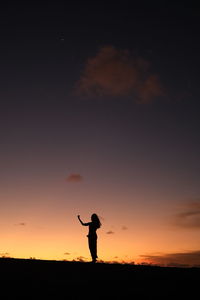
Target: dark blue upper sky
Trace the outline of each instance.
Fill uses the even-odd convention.
[[[131,163],[139,161],[149,169],[154,165],[161,166],[165,172],[173,173],[175,178],[187,171],[192,174],[192,180],[199,178],[198,155],[200,149],[199,138],[199,68],[200,62],[199,53],[200,47],[199,38],[199,10],[191,4],[161,2],[134,4],[130,1],[120,1],[113,5],[105,2],[75,1],[69,3],[55,1],[47,4],[26,2],[26,4],[13,2],[2,5],[0,21],[1,44],[0,48],[1,108],[1,149],[3,161],[7,157],[9,163],[12,156],[18,159],[38,152],[38,157],[44,158],[47,148],[52,157],[54,152],[59,156],[70,154],[76,158],[83,150],[89,159],[93,155],[97,160],[100,153],[106,152],[105,160],[113,162],[113,166],[125,160],[131,171]],[[151,72],[157,74],[164,91],[163,95],[147,104],[139,104],[132,100],[132,95],[116,97],[105,96],[100,99],[95,97],[81,98],[73,93],[74,88],[79,81],[90,58],[98,57],[97,52],[106,45],[118,50],[128,50],[133,57],[139,57],[148,62]]]

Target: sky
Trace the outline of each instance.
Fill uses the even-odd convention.
[[[200,265],[200,135],[199,105],[200,91],[199,85],[200,47],[199,39],[200,19],[200,10],[193,2],[141,1],[139,5],[132,1],[119,1],[114,4],[103,1],[50,1],[46,3],[11,1],[0,6],[0,80],[0,208],[0,256],[62,260],[90,260],[86,236],[88,228],[82,227],[76,218],[79,213],[83,221],[88,222],[92,213],[98,213],[103,226],[98,230],[98,260],[108,261],[162,264],[167,265]]]

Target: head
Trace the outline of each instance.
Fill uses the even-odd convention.
[[[96,224],[97,228],[100,228],[101,227],[101,223],[98,216],[97,217],[97,213],[96,215],[95,213],[91,215],[91,221]]]

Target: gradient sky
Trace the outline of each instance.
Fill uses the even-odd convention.
[[[90,221],[90,215],[94,212],[101,216],[102,227],[98,232],[98,246],[99,258],[106,261],[147,262],[170,264],[200,265],[200,159],[200,122],[199,85],[200,47],[199,38],[200,12],[198,8],[189,4],[165,1],[137,4],[132,1],[119,1],[114,5],[105,2],[75,1],[65,4],[61,1],[48,2],[44,5],[29,1],[25,4],[9,1],[9,4],[3,4],[0,11],[0,76],[1,80],[0,99],[0,256],[49,259],[90,259],[86,238],[87,228],[81,226],[76,218],[79,213],[84,221]]]

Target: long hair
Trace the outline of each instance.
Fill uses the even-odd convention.
[[[98,216],[96,216],[98,215],[94,213],[93,215],[92,213],[91,219],[93,223],[94,223],[97,228],[100,228],[101,227],[101,223]]]

